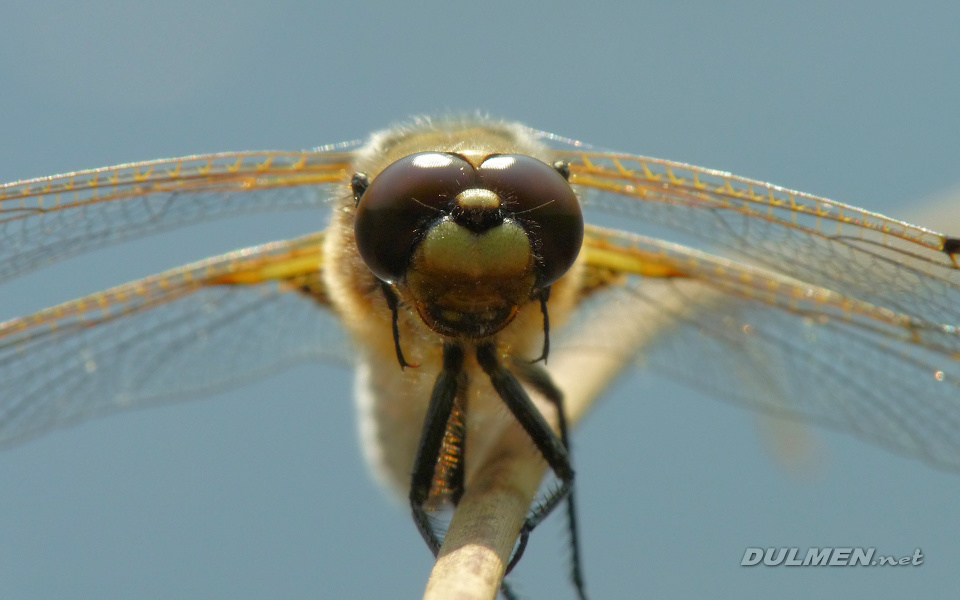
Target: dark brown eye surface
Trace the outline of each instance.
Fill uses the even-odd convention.
[[[424,152],[405,157],[388,166],[372,181],[359,200],[355,220],[355,233],[357,245],[364,262],[379,279],[386,281],[398,281],[405,272],[420,230],[427,223],[444,215],[459,192],[475,183],[476,173],[472,166],[460,156],[435,152]]]
[[[501,199],[506,209],[514,214],[516,220],[522,223],[533,243],[540,267],[538,285],[544,287],[552,284],[568,271],[578,256],[582,244],[584,228],[582,214],[578,200],[567,180],[554,168],[532,157],[521,155],[496,155],[485,160],[478,169],[479,185],[496,193]]]

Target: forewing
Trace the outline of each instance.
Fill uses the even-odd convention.
[[[301,360],[349,360],[349,345],[327,303],[320,275],[322,266],[321,233],[301,238],[245,249],[133,282],[0,325],[0,447],[4,447],[95,416],[188,398],[255,379]]]
[[[617,215],[622,228],[641,233],[651,226],[663,226],[683,234],[681,241],[818,286],[864,301],[930,324],[960,325],[960,275],[956,255],[960,248],[960,240],[847,205],[721,172],[669,161],[625,155],[566,150],[559,154],[571,163],[571,180],[580,189],[585,210]]]
[[[195,223],[244,213],[314,208],[322,206],[345,190],[340,187],[347,179],[354,142],[299,152],[245,152],[202,155],[129,164],[0,185],[0,282],[64,258],[99,247]]]

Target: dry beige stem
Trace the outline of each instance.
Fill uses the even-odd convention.
[[[488,458],[467,487],[452,521],[426,589],[425,598],[468,600],[496,597],[504,570],[519,535],[519,531],[543,476],[547,464],[542,460],[530,460],[530,441],[525,431],[517,424],[505,430],[496,455]]]

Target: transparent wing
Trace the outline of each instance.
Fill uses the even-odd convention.
[[[595,228],[588,229],[586,251],[593,286],[586,293],[578,319],[557,342],[575,346],[583,351],[604,352],[613,338],[629,328],[626,322],[643,313],[644,319],[636,325],[649,329],[638,358],[640,365],[702,389],[705,393],[766,413],[809,421],[854,434],[872,442],[949,470],[960,471],[960,336],[956,328],[930,322],[762,268],[748,266],[661,241]],[[607,329],[600,328],[592,316],[612,307],[619,315]]]
[[[591,229],[588,241],[592,273],[581,313],[588,316],[605,304],[658,315],[656,342],[641,358],[647,363],[742,405],[837,427],[940,466],[958,470],[957,409],[960,278],[956,257],[960,240],[837,203],[724,173],[661,160],[582,150],[560,151],[571,164],[571,180],[582,191],[585,210],[617,215],[628,229],[666,225],[725,253],[732,261],[642,238]],[[89,297],[0,326],[0,444],[7,444],[89,416],[174,399],[253,377],[296,359],[341,355],[343,339],[329,310],[314,265],[320,265],[318,238],[310,237],[227,255]],[[196,221],[249,211],[319,206],[345,191],[352,145],[341,145],[312,152],[222,154],[135,164],[0,186],[0,280],[81,251]],[[593,339],[601,352],[606,338],[587,329],[566,338],[579,345]]]
[[[343,360],[350,355],[348,343],[329,307],[320,277],[322,233],[241,250],[130,283],[22,318],[0,324],[0,447],[4,447],[95,416],[183,399],[258,378],[295,362],[314,359]]]
[[[312,208],[322,206],[341,191],[337,186],[346,180],[352,155],[347,151],[358,143],[349,142],[302,152],[246,152],[203,155],[122,165],[0,185],[0,281],[7,279],[81,252],[181,226],[242,213]]]
[[[680,241],[709,245],[710,252],[719,252],[736,259],[906,315],[919,322],[960,325],[960,270],[955,253],[960,252],[960,240],[840,203],[719,172],[674,162],[626,155],[568,150],[559,153],[571,163],[571,179],[581,190],[585,208],[619,216],[622,227],[641,233],[653,226],[664,226],[685,235]]]

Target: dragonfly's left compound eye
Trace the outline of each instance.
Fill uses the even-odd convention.
[[[578,256],[582,243],[584,231],[583,218],[578,199],[565,177],[555,168],[529,156],[521,155],[497,155],[489,158],[480,165],[479,177],[482,187],[493,191],[500,197],[504,207],[523,227],[531,241],[538,263],[538,287],[545,287],[552,284],[568,271]]]
[[[449,212],[450,206],[458,193],[472,184],[477,174],[467,161],[457,155],[435,152],[424,152],[405,157],[389,165],[378,174],[359,199],[355,220],[355,232],[358,249],[365,263],[380,280],[392,282],[402,279],[411,258],[414,246],[425,225]]]

